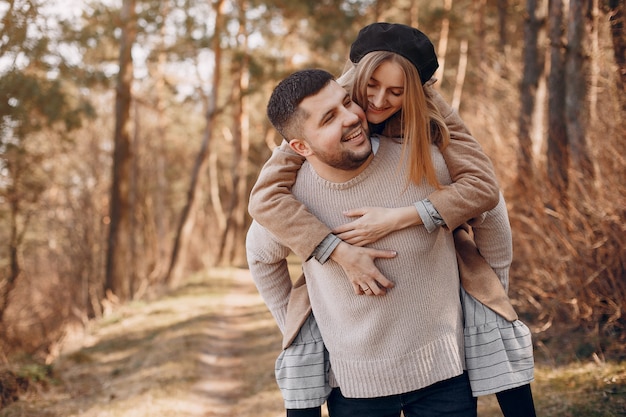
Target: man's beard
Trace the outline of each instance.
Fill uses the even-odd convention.
[[[320,161],[336,169],[347,171],[355,170],[363,165],[371,155],[372,152],[371,147],[369,149],[358,152],[347,150],[343,150],[337,154],[328,153],[320,149],[316,150],[315,153]]]

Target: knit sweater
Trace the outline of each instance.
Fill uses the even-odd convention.
[[[411,227],[391,234],[370,246],[378,248],[393,248],[399,253],[394,259],[377,259],[377,265],[383,274],[396,284],[384,297],[356,296],[340,265],[332,261],[321,264],[314,259],[304,263],[312,309],[330,356],[334,379],[346,397],[366,398],[398,394],[419,389],[462,373],[464,366],[462,313],[459,296],[459,278],[452,234],[442,229],[430,234],[422,227]],[[397,179],[406,167],[397,163],[401,160],[401,145],[389,140],[382,140],[378,152],[369,165],[360,175],[345,183],[331,183],[320,178],[308,163],[302,166],[292,192],[314,215],[332,228],[346,221],[341,212],[346,208],[364,205],[390,207],[407,206],[428,196],[434,190],[428,184],[416,186]],[[284,326],[287,301],[292,286],[283,260],[288,251],[268,232],[254,222],[249,231],[247,245],[250,270],[259,290],[280,326]],[[433,146],[433,160],[440,183],[449,184],[450,178],[442,155]]]

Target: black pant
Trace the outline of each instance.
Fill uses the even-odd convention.
[[[530,384],[528,384],[523,386],[495,393],[504,417],[536,417],[536,415]]]
[[[287,417],[321,417],[321,406],[318,406],[318,407],[302,409],[287,409]]]
[[[530,385],[528,384],[523,386],[500,392],[495,395],[503,413],[504,417],[536,417],[536,413]],[[301,409],[287,409],[287,417],[321,417],[321,407]]]

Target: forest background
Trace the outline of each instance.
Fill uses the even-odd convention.
[[[556,362],[574,359],[623,360],[626,355],[626,224],[626,122],[626,36],[623,0],[445,0],[434,2],[419,0],[334,0],[310,1],[252,0],[76,1],[10,0],[0,4],[0,361],[7,365],[26,358],[51,363],[68,328],[85,325],[132,300],[149,300],[182,285],[190,274],[219,266],[245,267],[244,238],[250,219],[246,212],[247,197],[260,168],[280,139],[266,120],[264,108],[273,86],[288,73],[303,67],[322,67],[339,76],[348,55],[349,46],[361,27],[375,21],[400,22],[420,28],[433,40],[440,60],[437,88],[459,112],[494,163],[508,206],[515,241],[510,294],[521,317],[533,330],[536,353]]]

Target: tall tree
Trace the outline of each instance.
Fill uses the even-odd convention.
[[[520,87],[520,113],[518,125],[518,138],[519,148],[517,161],[518,165],[517,177],[519,182],[526,184],[531,184],[535,174],[532,147],[532,117],[535,106],[535,99],[539,81],[542,72],[543,64],[542,55],[539,51],[539,45],[538,41],[539,31],[542,25],[542,20],[538,18],[537,11],[538,5],[536,0],[527,0],[524,27],[523,65],[524,69]]]
[[[508,13],[508,0],[498,0],[498,18],[499,40],[499,47],[500,53],[504,54],[506,51],[506,47],[508,43],[508,38],[507,27],[508,21],[507,17]]]
[[[131,224],[130,220],[131,212],[130,202],[132,161],[131,146],[131,117],[130,112],[132,97],[133,63],[131,51],[136,38],[136,0],[123,0],[120,16],[120,26],[121,32],[119,54],[119,70],[116,91],[114,144],[110,206],[110,220],[106,267],[105,293],[112,295],[123,301],[130,299],[132,295],[131,275],[129,269],[131,264],[129,256],[131,252],[130,242]]]
[[[626,111],[626,6],[624,0],[608,0],[609,10],[609,17],[615,61],[618,68],[618,76],[616,80],[618,91],[621,92],[620,97],[622,105],[622,109]]]
[[[206,105],[205,116],[205,125],[200,149],[197,155],[192,169],[191,178],[187,193],[187,199],[180,218],[175,237],[169,266],[165,281],[171,288],[177,286],[182,278],[183,268],[191,233],[193,229],[200,175],[205,172],[209,157],[210,144],[215,128],[215,121],[219,112],[218,105],[218,95],[221,79],[222,52],[221,41],[225,25],[224,16],[224,0],[217,0],[214,6],[215,18],[214,31],[212,39],[213,61],[213,77],[210,91]]]
[[[548,103],[548,136],[547,165],[548,177],[553,189],[560,198],[566,199],[569,180],[568,174],[569,160],[567,129],[565,118],[565,56],[564,33],[564,9],[563,0],[549,0],[548,34],[550,45],[550,72],[548,78],[548,89],[550,93]]]
[[[593,179],[594,175],[594,169],[587,142],[587,88],[589,69],[589,62],[586,47],[586,35],[589,25],[586,16],[590,2],[586,0],[570,0],[569,7],[567,31],[567,48],[565,70],[566,83],[565,112],[570,155],[572,168],[581,173],[583,177]]]
[[[247,9],[246,0],[241,0],[239,9],[238,24],[239,28],[237,37],[238,49],[232,63],[233,67],[231,72],[234,76],[232,92],[233,114],[233,129],[231,173],[232,184],[226,224],[221,236],[217,263],[231,264],[235,262],[242,262],[245,258],[245,254],[240,251],[236,253],[237,249],[243,247],[239,243],[245,239],[245,226],[247,178],[249,151],[249,88],[250,71],[249,66],[250,60],[248,48]]]
[[[437,56],[439,63],[439,67],[436,71],[434,76],[438,79],[442,79],[445,68],[446,59],[447,53],[447,47],[449,39],[450,18],[450,14],[452,7],[452,0],[444,0],[444,5],[443,16],[441,20],[441,25],[439,39],[437,49]]]

